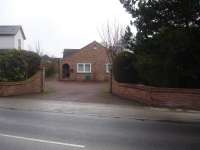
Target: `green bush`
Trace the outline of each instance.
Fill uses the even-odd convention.
[[[200,29],[192,29],[188,31],[181,29],[167,30],[158,35],[153,39],[146,40],[142,43],[147,47],[141,47],[136,54],[138,61],[138,71],[141,77],[146,80],[148,85],[163,87],[182,88],[200,88],[200,68],[199,70],[200,62],[200,48],[198,40],[200,39]],[[149,51],[146,50],[148,46]]]
[[[39,56],[33,52],[30,52],[22,50],[0,50],[0,82],[6,81],[4,82],[15,81],[21,81],[25,80],[33,75],[38,71],[40,63],[40,56]]]
[[[41,58],[37,53],[29,51],[22,51],[21,54],[23,58],[27,63],[28,67],[27,65],[27,76],[30,77],[36,73],[37,72],[41,62]]]
[[[139,75],[146,84],[154,86],[174,88],[200,88],[200,43],[199,45],[200,39],[200,13],[199,15],[200,5],[199,0],[120,0],[120,1],[128,12],[132,15],[131,24],[137,28],[137,32],[135,38],[133,38],[133,35],[128,27],[122,40],[123,45],[127,48],[134,50],[137,60],[137,68]]]
[[[136,70],[136,60],[135,55],[129,52],[123,52],[119,54],[118,55],[114,60],[113,65],[113,73],[115,80],[119,82],[130,83],[138,83],[140,81],[138,75],[137,71]]]

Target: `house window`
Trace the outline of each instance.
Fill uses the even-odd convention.
[[[91,73],[91,63],[78,63],[77,66],[77,72],[80,73]]]
[[[108,63],[109,64],[104,65],[106,66],[106,73],[110,73],[112,66],[112,65]]]
[[[18,39],[18,49],[21,49],[21,39]]]

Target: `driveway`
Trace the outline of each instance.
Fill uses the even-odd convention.
[[[46,80],[46,89],[44,93],[42,94],[35,94],[20,96],[14,97],[17,98],[35,99],[54,100],[62,101],[75,102],[86,102],[93,103],[112,104],[116,104],[135,105],[140,105],[139,103],[132,101],[126,99],[120,98],[109,93],[109,83],[107,82],[79,82],[50,80]]]
[[[184,122],[200,122],[199,115],[200,117],[200,111],[186,110],[179,109],[157,108],[146,106],[133,101],[114,96],[109,93],[109,87],[108,83],[81,82],[59,82],[55,80],[48,80],[46,83],[46,91],[42,94],[35,94],[29,95],[8,97],[6,98],[0,97],[0,109],[21,110],[29,111],[46,112],[62,113],[66,114],[82,116],[94,116],[103,117],[120,118],[124,118],[144,120],[148,120]]]

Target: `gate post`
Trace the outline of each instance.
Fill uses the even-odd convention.
[[[44,92],[45,90],[45,69],[44,65],[41,69],[41,92]]]

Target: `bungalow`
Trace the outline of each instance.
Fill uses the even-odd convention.
[[[105,81],[109,79],[110,66],[109,61],[107,54],[107,50],[104,46],[99,43],[95,41],[80,49],[65,49],[63,53],[63,61],[61,64],[60,68],[61,72],[61,77],[60,75],[61,80],[86,80],[101,81]]]
[[[25,35],[21,26],[0,26],[0,49],[24,49],[24,40],[26,39]]]

